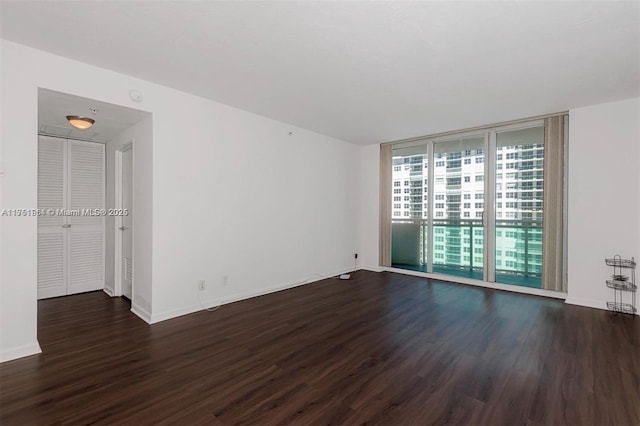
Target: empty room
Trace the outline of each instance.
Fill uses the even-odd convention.
[[[640,425],[640,327],[636,272],[640,249],[640,1],[34,1],[0,0],[0,425],[66,424],[499,425]]]

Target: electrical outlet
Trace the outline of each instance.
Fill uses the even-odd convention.
[[[198,288],[200,291],[204,291],[205,289],[205,280],[199,280],[198,283]]]
[[[354,253],[354,259],[358,259],[358,253]]]
[[[225,276],[222,276],[222,286],[226,286],[228,285],[229,277],[227,275],[223,275]]]

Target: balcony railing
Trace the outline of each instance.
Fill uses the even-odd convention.
[[[426,268],[427,256],[428,238],[433,238],[434,255],[432,259],[434,267],[443,267],[453,270],[481,271],[484,266],[482,262],[475,261],[474,257],[484,257],[484,245],[476,243],[478,238],[484,240],[484,228],[482,220],[456,219],[441,219],[437,218],[433,220],[433,235],[428,235],[427,219],[392,219],[392,226],[392,263]],[[542,270],[542,220],[497,220],[496,225],[496,249],[500,254],[496,254],[496,275],[518,275],[524,277],[540,278]],[[441,245],[443,249],[434,249]]]

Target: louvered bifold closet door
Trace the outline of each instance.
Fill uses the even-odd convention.
[[[105,217],[99,213],[105,208],[105,157],[104,144],[76,141],[68,141],[68,209],[82,214],[67,217],[69,226],[68,240],[69,272],[67,294],[104,289],[104,254],[105,250],[104,231],[104,225]]]
[[[67,231],[64,227],[64,216],[56,215],[59,209],[65,209],[65,175],[66,165],[65,160],[66,140],[62,139],[43,136],[39,136],[38,147],[38,209],[47,213],[38,217],[38,235],[37,248],[38,264],[37,273],[38,295],[39,299],[59,296],[67,294],[66,282],[67,278],[67,265],[66,246],[65,242]]]

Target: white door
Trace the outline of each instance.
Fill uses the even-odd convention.
[[[104,196],[105,178],[104,145],[96,143],[73,141],[39,135],[38,166],[38,208],[48,213],[38,218],[38,295],[39,299],[95,290],[104,289],[104,216],[100,213],[105,206]]]
[[[104,252],[105,248],[104,227],[105,217],[99,212],[105,209],[105,167],[104,144],[76,141],[68,141],[68,208],[73,211],[96,212],[96,215],[84,214],[68,217],[68,243],[69,269],[67,294],[104,289]]]
[[[122,292],[124,296],[130,299],[132,298],[132,276],[133,272],[132,257],[132,210],[133,204],[132,187],[132,148],[130,147],[122,152],[122,192],[122,210],[127,212],[122,217],[122,225],[119,230],[122,234],[122,247],[121,251],[122,257],[121,266],[122,264],[121,272]]]
[[[67,295],[67,253],[66,248],[67,230],[64,216],[53,214],[60,209],[66,209],[66,140],[62,139],[43,136],[39,136],[38,155],[38,209],[45,211],[48,215],[38,217],[37,266],[38,299]]]

